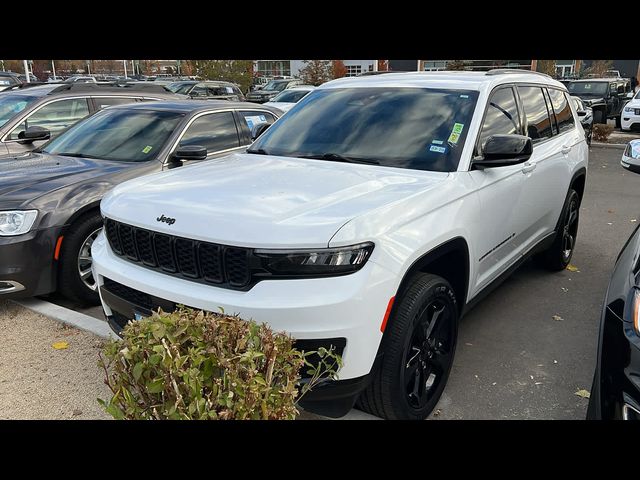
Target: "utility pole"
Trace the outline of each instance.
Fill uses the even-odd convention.
[[[27,60],[23,60],[23,65],[27,83],[30,83],[30,78],[28,64]]]
[[[55,64],[54,60],[51,60],[52,69],[53,77],[54,82],[57,78],[56,77]]]
[[[126,60],[123,60],[124,72],[124,76],[126,80],[127,77],[127,67]]]
[[[88,74],[91,75],[90,62],[88,59],[87,62],[86,60]]]

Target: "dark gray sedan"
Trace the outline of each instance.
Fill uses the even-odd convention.
[[[278,109],[247,103],[220,101],[182,101],[138,103],[107,108],[78,123],[39,149],[22,155],[0,157],[0,298],[23,297],[45,294],[58,290],[70,299],[86,304],[95,303],[99,300],[91,269],[91,246],[102,227],[99,205],[104,194],[116,185],[132,178],[222,156],[245,149],[252,142],[252,130],[262,123],[272,124],[282,113]]]

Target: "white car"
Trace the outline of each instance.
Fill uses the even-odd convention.
[[[640,127],[640,89],[634,96],[624,107],[621,116],[621,129],[627,131],[631,130],[633,128]]]
[[[621,160],[621,165],[625,168],[636,173],[640,173],[640,139],[636,139],[629,142],[624,151]]]
[[[305,86],[299,86],[289,89],[283,91],[277,95],[270,101],[265,103],[265,105],[280,109],[285,112],[289,111],[292,107],[309,93],[317,87],[303,85]]]
[[[92,245],[93,265],[106,317],[114,330],[160,306],[171,309],[177,304],[213,311],[236,313],[290,333],[304,351],[333,346],[343,359],[338,380],[316,387],[301,403],[308,410],[334,416],[344,415],[357,401],[361,409],[388,419],[423,419],[433,410],[445,386],[453,360],[460,316],[532,253],[547,268],[557,271],[567,267],[575,247],[580,203],[586,179],[588,149],[582,127],[564,85],[543,74],[498,69],[489,72],[436,72],[402,73],[339,79],[323,84],[258,137],[246,152],[130,181],[117,186],[101,203],[106,229]]]

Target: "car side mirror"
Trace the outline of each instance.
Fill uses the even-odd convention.
[[[170,169],[182,166],[183,161],[199,161],[207,159],[207,148],[199,145],[186,145],[184,146],[180,146],[170,155],[168,168]]]
[[[626,94],[626,98],[628,99],[632,99],[634,96],[634,92],[629,92]]]
[[[28,127],[25,131],[19,134],[20,143],[25,144],[30,144],[36,141],[42,141],[47,140],[51,138],[51,134],[49,130],[43,127],[37,126]]]
[[[622,156],[621,163],[622,167],[632,172],[640,174],[640,140],[631,140],[625,149]]]
[[[255,140],[270,127],[270,123],[260,123],[258,124],[253,126],[251,133],[251,138],[253,142]]]
[[[531,138],[526,136],[514,134],[491,135],[485,143],[483,149],[483,158],[472,161],[472,167],[480,169],[513,165],[525,162],[531,157],[533,149]]]
[[[583,110],[578,110],[580,111],[577,111],[578,116],[583,117],[587,115],[587,111]]]

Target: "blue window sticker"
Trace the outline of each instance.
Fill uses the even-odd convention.
[[[468,99],[469,97],[468,95],[462,94],[461,93],[460,98],[463,98]]]
[[[447,150],[446,147],[442,147],[434,145],[431,145],[429,150],[433,152],[442,153],[446,153]]]

